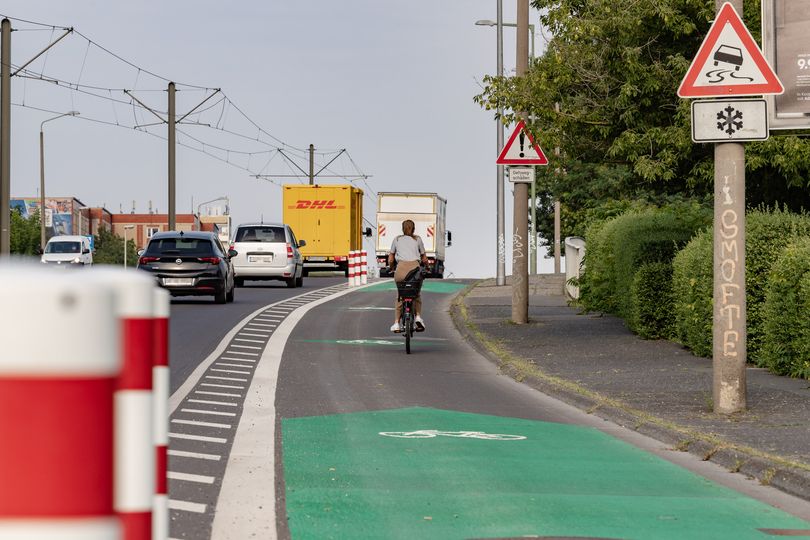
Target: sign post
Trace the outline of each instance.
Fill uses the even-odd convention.
[[[519,324],[528,323],[528,268],[526,256],[524,250],[525,245],[520,230],[528,227],[528,211],[526,197],[518,197],[517,193],[521,190],[528,195],[526,184],[534,184],[534,165],[544,166],[548,164],[548,159],[526,129],[525,122],[521,120],[515,128],[497,159],[497,165],[509,165],[509,179],[515,186],[515,208],[513,244],[513,266],[512,277],[513,281],[512,322]],[[521,224],[525,221],[526,227]]]
[[[714,275],[713,300],[713,405],[715,413],[730,414],[746,409],[746,342],[745,231],[746,227],[745,204],[745,147],[740,141],[767,136],[767,123],[762,127],[762,107],[753,101],[693,102],[693,137],[695,141],[734,141],[715,143],[713,269]],[[783,93],[783,86],[762,54],[731,2],[718,3],[717,16],[680,86],[678,96],[685,98],[711,97],[727,99],[732,96],[745,96]],[[742,0],[734,0],[738,7],[742,11]]]

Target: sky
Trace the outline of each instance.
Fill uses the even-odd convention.
[[[496,69],[496,28],[474,25],[476,19],[496,19],[496,0],[413,0],[272,1],[146,0],[135,2],[6,0],[0,11],[10,17],[76,29],[81,35],[71,34],[26,69],[29,78],[14,77],[12,87],[12,196],[37,196],[39,183],[38,133],[41,121],[75,109],[81,114],[45,123],[46,195],[76,197],[89,206],[106,206],[111,212],[146,212],[150,201],[159,213],[167,210],[167,149],[165,125],[133,129],[159,119],[131,106],[123,88],[157,111],[166,111],[166,79],[178,82],[177,115],[187,112],[219,87],[222,91],[203,105],[204,113],[190,116],[178,140],[196,149],[177,147],[177,213],[187,213],[203,202],[227,195],[234,222],[281,220],[281,184],[307,181],[279,176],[294,171],[268,143],[283,146],[290,157],[314,143],[320,168],[341,148],[349,151],[329,167],[334,173],[358,176],[358,170],[370,177],[355,184],[365,190],[364,215],[374,225],[376,191],[436,192],[448,201],[447,228],[453,232],[453,246],[446,251],[446,275],[453,277],[492,277],[496,271],[496,128],[493,114],[473,102],[485,76]],[[14,20],[12,64],[20,66],[63,32]],[[504,28],[504,69],[508,74],[515,66],[515,30]],[[41,75],[83,85],[79,91],[35,79]],[[515,22],[515,1],[504,1],[504,22]],[[511,230],[512,198],[507,181],[506,230]],[[272,175],[270,180],[253,178],[247,169]],[[552,262],[541,257],[538,266],[543,273]],[[102,51],[101,46],[129,62],[125,63]],[[531,11],[530,22],[537,25],[537,12]],[[321,183],[338,183],[339,179],[323,178]],[[543,49],[540,34],[534,47]],[[364,247],[373,252],[372,240]]]

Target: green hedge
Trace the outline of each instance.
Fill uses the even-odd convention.
[[[635,274],[631,288],[630,296],[631,300],[631,315],[627,322],[629,328],[645,339],[665,339],[671,337],[674,319],[673,310],[672,283],[672,265],[668,262],[653,262],[642,265]]]
[[[710,219],[710,211],[697,204],[678,204],[660,208],[652,208],[637,212],[632,212],[591,226],[586,235],[587,250],[585,260],[585,268],[580,281],[581,302],[586,309],[617,314],[626,320],[633,329],[638,321],[640,300],[633,296],[633,285],[637,273],[642,266],[649,263],[669,263],[680,248],[687,243],[697,230],[707,225]],[[645,327],[645,335],[665,335],[669,332],[668,328],[661,327],[654,329]],[[659,289],[662,293],[662,298],[649,297],[645,300],[656,304],[665,303],[663,289]],[[639,284],[638,292],[652,293]]]
[[[762,363],[774,373],[810,379],[810,238],[804,238],[787,247],[773,266],[769,275],[765,301],[762,307]]]
[[[782,250],[799,236],[810,236],[810,216],[775,209],[753,211],[747,214],[746,229],[747,346],[748,360],[762,365],[763,318],[762,314],[769,271]],[[710,229],[705,235],[699,235],[680,252],[674,262],[673,290],[675,297],[675,334],[677,339],[698,355],[710,356],[712,351],[712,295],[713,288],[712,265],[712,237]]]
[[[713,261],[712,257],[713,229],[710,228],[696,235],[676,256],[673,262],[673,277],[672,288],[674,300],[674,319],[673,338],[690,349],[694,354],[709,357],[712,353],[712,310],[713,288]]]

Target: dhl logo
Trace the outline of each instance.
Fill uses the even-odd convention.
[[[288,206],[288,208],[293,209],[341,209],[346,207],[344,206],[337,206],[334,204],[335,200],[298,200],[294,206]]]

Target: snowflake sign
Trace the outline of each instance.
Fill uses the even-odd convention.
[[[717,129],[726,133],[732,135],[737,131],[743,129],[743,113],[730,105],[716,114],[717,120]]]
[[[727,99],[725,100],[696,100],[692,102],[692,140],[697,143],[758,141],[767,140],[769,135],[767,116],[767,105],[764,99]]]

